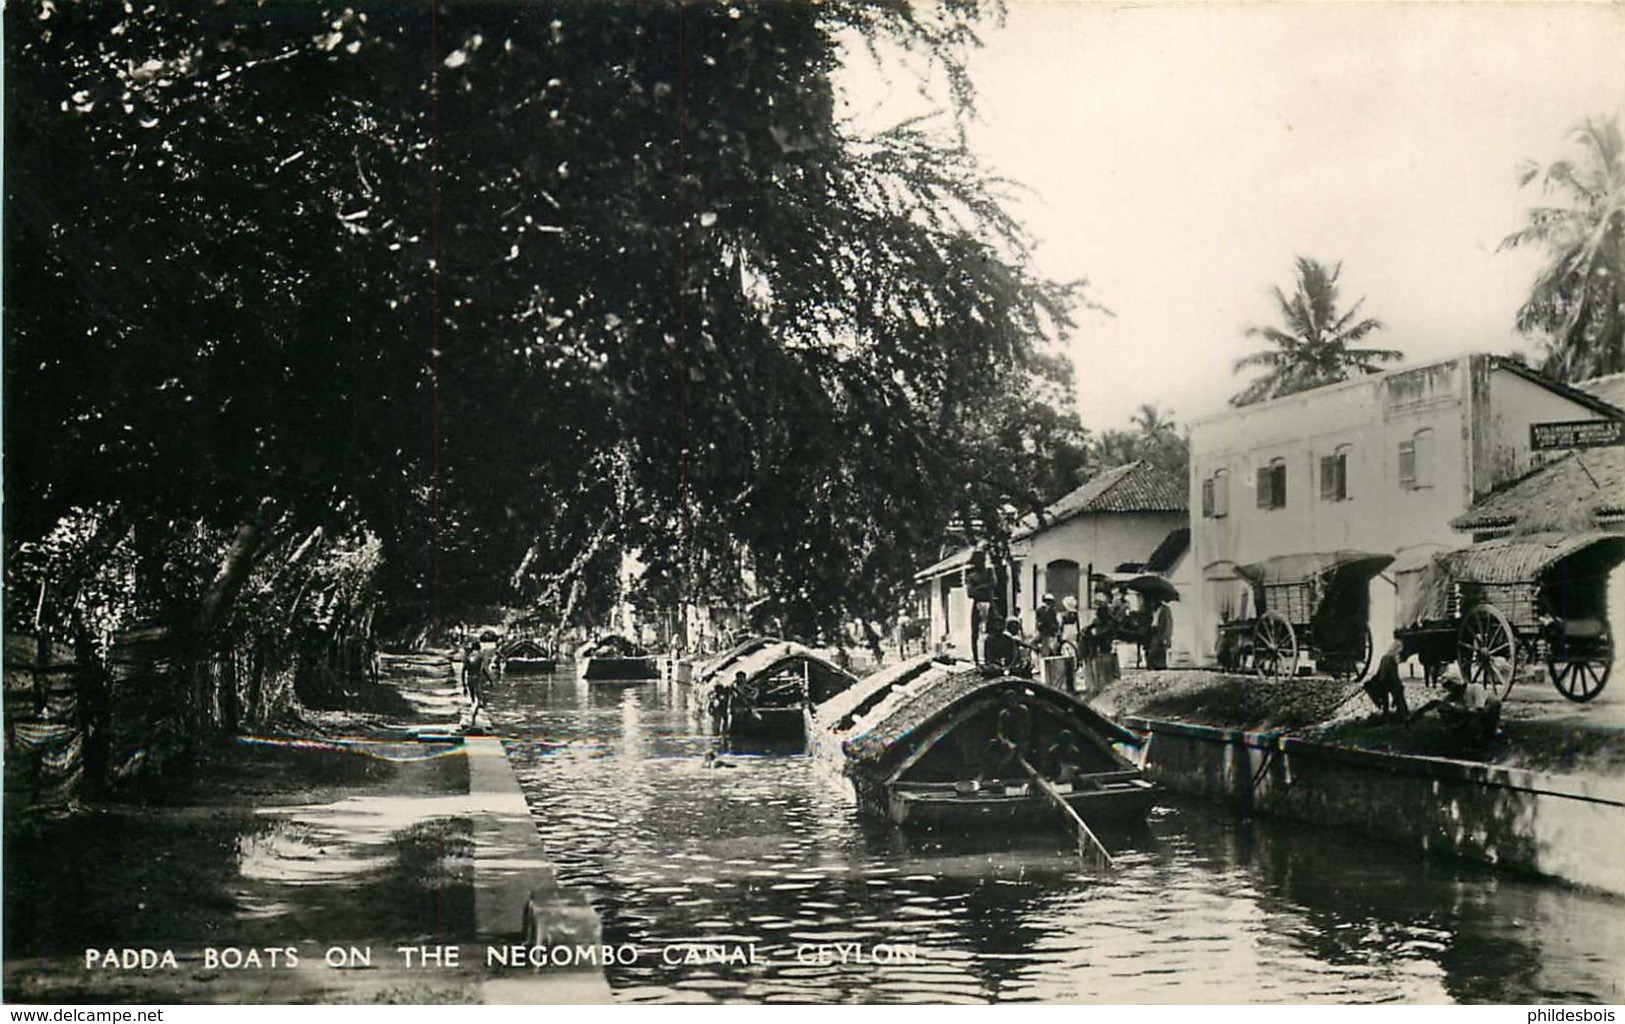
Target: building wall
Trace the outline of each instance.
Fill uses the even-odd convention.
[[[1594,418],[1588,409],[1504,370],[1495,370],[1486,356],[1470,356],[1339,384],[1242,409],[1191,425],[1191,495],[1192,553],[1199,582],[1188,604],[1194,613],[1199,661],[1213,658],[1217,625],[1225,614],[1250,614],[1240,583],[1215,579],[1223,570],[1216,563],[1244,564],[1283,554],[1350,548],[1396,554],[1416,545],[1459,546],[1466,542],[1448,524],[1493,486],[1527,471],[1532,466],[1528,435],[1531,421]],[[1371,585],[1373,639],[1378,652],[1391,642],[1395,589],[1385,576]],[[1257,469],[1279,459],[1286,467],[1285,507],[1260,509],[1257,504]],[[1329,501],[1321,494],[1322,456],[1346,454],[1346,496]],[[1409,486],[1401,483],[1401,444],[1426,444],[1432,453],[1426,473]],[[1222,471],[1229,483],[1227,515],[1203,515],[1203,483]]]

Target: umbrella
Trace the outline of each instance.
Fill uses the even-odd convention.
[[[1179,600],[1179,592],[1165,577],[1154,573],[1112,573],[1105,577],[1107,582],[1165,602]]]

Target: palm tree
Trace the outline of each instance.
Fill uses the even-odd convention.
[[[1618,116],[1604,120],[1588,119],[1570,133],[1584,154],[1580,161],[1560,160],[1543,169],[1531,162],[1522,168],[1521,187],[1539,179],[1545,192],[1561,196],[1559,205],[1530,207],[1524,228],[1501,241],[1502,250],[1537,243],[1548,250],[1552,260],[1535,281],[1529,298],[1517,313],[1517,329],[1541,338],[1547,353],[1542,369],[1562,380],[1580,380],[1625,370],[1625,226],[1625,162]]]
[[[1268,371],[1230,399],[1232,405],[1242,406],[1348,379],[1353,371],[1370,374],[1381,369],[1375,364],[1402,360],[1403,354],[1397,350],[1351,347],[1384,325],[1372,317],[1356,321],[1363,298],[1346,313],[1338,313],[1338,284],[1341,262],[1328,267],[1316,260],[1300,256],[1296,259],[1297,287],[1290,301],[1277,287],[1274,292],[1284,317],[1285,329],[1268,326],[1251,326],[1246,332],[1247,337],[1262,337],[1273,346],[1236,360],[1233,369],[1237,372],[1260,367]]]

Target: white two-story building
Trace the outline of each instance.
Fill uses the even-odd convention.
[[[1620,410],[1586,392],[1553,381],[1512,360],[1475,354],[1375,374],[1230,411],[1192,424],[1190,496],[1193,563],[1200,581],[1184,596],[1194,616],[1199,661],[1212,660],[1219,622],[1251,615],[1246,585],[1237,579],[1235,567],[1279,555],[1352,549],[1395,555],[1423,545],[1458,546],[1463,542],[1450,525],[1480,498],[1538,466],[1544,455],[1531,450],[1532,423],[1619,417]],[[1386,646],[1393,630],[1394,590],[1391,581],[1381,575],[1371,582],[1371,628],[1377,651]]]

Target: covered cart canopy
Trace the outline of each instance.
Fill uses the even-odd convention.
[[[1394,556],[1349,549],[1330,552],[1288,554],[1236,567],[1237,574],[1258,585],[1269,586],[1302,583],[1331,576],[1357,576],[1366,583],[1394,561]]]
[[[1625,560],[1625,536],[1592,531],[1579,534],[1538,534],[1487,541],[1444,554],[1439,560],[1454,581],[1487,584],[1509,584],[1539,581],[1561,563],[1572,559],[1579,564],[1569,567],[1590,575],[1604,575]]]
[[[1396,575],[1399,592],[1395,628],[1410,629],[1447,619],[1463,610],[1451,608],[1453,590],[1457,583],[1485,587],[1533,587],[1552,580],[1553,574],[1561,574],[1564,580],[1605,576],[1625,560],[1625,536],[1592,531],[1576,534],[1536,534],[1492,540],[1436,554],[1429,559],[1411,561]]]

